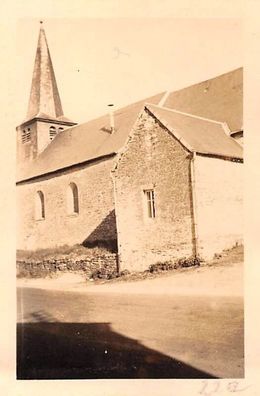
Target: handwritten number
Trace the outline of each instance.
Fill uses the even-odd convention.
[[[201,395],[206,396],[210,396],[214,394],[219,392],[221,384],[220,382],[213,382],[209,383],[208,381],[203,381],[203,385],[201,390],[199,392]],[[250,385],[243,388],[238,386],[240,385],[239,381],[232,381],[227,384],[227,389],[230,393],[241,392],[245,390],[250,387]]]
[[[207,387],[207,382],[204,382],[204,384],[202,388],[199,392],[200,394],[205,395],[205,390]]]
[[[233,382],[229,382],[227,388],[228,391],[233,393],[235,392],[239,392],[243,391],[249,387],[249,386],[243,388],[239,388],[239,382],[237,381],[231,381]]]
[[[233,392],[237,392],[238,382],[236,381],[232,381],[234,382],[229,382],[227,387],[228,391]]]
[[[204,396],[210,396],[214,393],[217,393],[219,389],[220,383],[218,382],[213,383],[212,390],[210,387],[208,382],[206,381],[204,381],[204,384],[200,392],[199,393]]]

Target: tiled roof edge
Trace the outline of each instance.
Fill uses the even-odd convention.
[[[86,164],[94,162],[98,160],[102,160],[103,159],[105,160],[110,157],[117,154],[116,152],[112,151],[111,152],[100,156],[91,158],[87,160],[76,163],[58,168],[55,169],[44,173],[40,173],[30,177],[19,179],[16,181],[16,185],[18,185],[29,182],[36,179],[43,177],[48,176],[55,173],[79,166],[83,166]]]
[[[243,157],[233,156],[216,153],[213,153],[205,151],[197,151],[196,154],[200,156],[206,156],[208,157],[217,158],[225,160],[238,160],[243,163],[244,162]]]
[[[165,121],[162,116],[157,114],[157,112],[151,109],[149,109],[150,104],[145,104],[145,108],[157,118],[171,133],[177,140],[191,152],[195,152],[198,154],[207,155],[225,158],[236,159],[242,159],[243,161],[243,157],[242,157],[227,155],[220,153],[207,152],[202,150],[196,150],[183,139],[174,128],[171,127],[168,122]],[[232,139],[228,133],[229,129],[226,123],[224,122],[215,122],[217,123],[222,127],[225,134],[234,142],[240,146],[239,143]],[[155,107],[159,108],[159,105]],[[197,117],[200,118],[202,117]]]
[[[164,120],[162,116],[160,115],[155,111],[149,108],[150,104],[145,104],[145,108],[162,123],[165,128],[168,129],[168,130],[187,150],[191,152],[195,152],[194,148],[183,139],[182,136],[180,136],[176,130],[174,130],[168,122]]]

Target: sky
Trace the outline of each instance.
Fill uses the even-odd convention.
[[[43,18],[43,25],[47,38],[65,116],[80,123],[106,113],[108,104],[112,103],[118,108],[166,90],[172,91],[211,78],[239,67],[243,66],[242,35],[242,24],[240,19],[230,18],[116,18],[72,18]],[[17,22],[16,36],[17,70],[16,95],[17,100],[16,125],[22,122],[26,115],[40,23],[40,18],[22,18]]]

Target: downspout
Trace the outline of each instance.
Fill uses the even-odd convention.
[[[193,152],[193,155],[190,163],[191,175],[191,179],[192,199],[193,218],[194,228],[194,244],[195,258],[198,258],[199,254],[198,237],[198,232],[197,213],[197,206],[196,187],[195,170],[195,166],[196,152]]]

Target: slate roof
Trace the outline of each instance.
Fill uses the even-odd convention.
[[[113,134],[109,133],[109,118],[108,114],[85,123],[66,129],[58,134],[37,159],[18,170],[18,181],[24,180],[87,161],[118,152],[123,146],[139,113],[146,103],[153,104],[158,104],[163,97],[165,92],[115,111],[115,130]],[[176,92],[170,93],[163,106],[219,121],[226,122],[232,131],[240,130],[242,125],[242,69],[238,69],[204,82],[188,87]],[[169,124],[181,131],[185,136],[189,135],[189,140],[194,146],[194,151],[199,145],[198,138],[202,139],[199,148],[212,153],[224,156],[233,156],[241,158],[242,151],[237,143],[222,135],[223,127],[218,124],[195,121],[194,116],[191,123],[191,118],[169,114],[168,109],[157,115],[164,119],[169,117]],[[196,132],[192,138],[191,133],[192,128],[199,130],[200,123],[200,133]],[[183,121],[185,128],[179,124]],[[218,134],[217,141],[213,141]]]
[[[67,129],[59,133],[55,138],[38,157],[38,158],[22,169],[18,169],[18,181],[31,178],[43,174],[51,172],[76,164],[117,152],[125,143],[129,133],[139,113],[143,108],[146,101],[150,103],[158,103],[163,96],[163,92],[154,96],[125,107],[114,112],[115,126],[115,131],[112,135],[110,132],[110,126],[109,113],[103,116],[85,123]]]
[[[202,154],[208,154],[218,156],[241,159],[243,158],[243,151],[241,146],[228,133],[229,131],[224,123],[218,122],[184,113],[171,109],[164,108],[154,105],[147,104],[146,107],[167,129],[171,131],[176,138],[187,148],[191,151]]]
[[[188,87],[171,93],[164,104],[165,107],[178,110],[195,115],[218,121],[226,122],[230,130],[233,132],[243,129],[243,69],[240,68],[224,74],[217,77]]]

